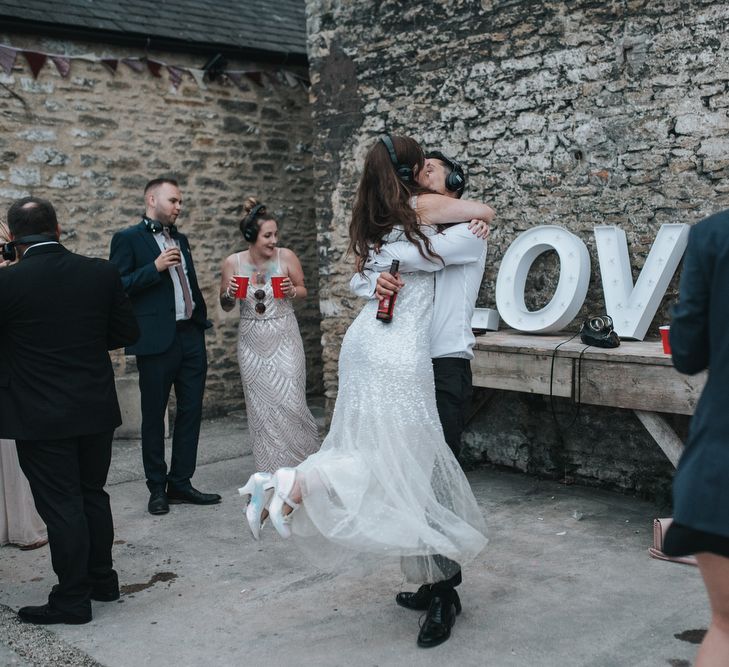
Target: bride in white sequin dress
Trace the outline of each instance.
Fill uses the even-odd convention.
[[[367,302],[344,336],[339,359],[339,387],[330,430],[319,451],[293,469],[279,470],[273,478],[254,475],[240,492],[252,495],[247,512],[254,536],[258,536],[261,516],[269,512],[272,524],[284,537],[291,536],[319,568],[338,570],[343,561],[369,561],[369,565],[381,567],[389,557],[399,562],[407,581],[421,584],[445,581],[480,552],[486,544],[484,520],[463,471],[445,441],[437,411],[430,348],[430,324],[433,302],[434,274],[412,273],[405,278],[406,286],[398,296],[391,324],[376,320],[377,301]],[[350,226],[351,246],[361,268],[371,247],[405,237],[428,254],[430,228],[420,225],[487,217],[485,204],[422,193],[414,203],[410,198],[420,192],[417,185],[402,182],[380,140],[368,152]],[[394,136],[400,161],[416,170],[423,167],[423,154],[416,141]]]
[[[249,198],[245,204],[246,214],[240,229],[251,245],[247,251],[236,253],[225,259],[221,271],[221,305],[226,312],[234,308],[238,286],[233,276],[247,276],[249,281],[245,295],[239,296],[240,314],[238,345],[238,359],[245,400],[248,425],[256,471],[273,473],[280,467],[294,466],[319,449],[320,441],[316,424],[306,402],[306,375],[304,349],[293,306],[293,300],[305,298],[307,294],[300,262],[291,250],[277,247],[278,237],[277,223],[255,199]],[[274,298],[272,280],[274,276],[284,277],[282,284],[283,298]]]

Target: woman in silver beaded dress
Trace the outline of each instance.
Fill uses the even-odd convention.
[[[377,301],[367,302],[344,336],[339,357],[339,388],[330,428],[320,450],[292,469],[281,469],[272,476],[253,476],[239,492],[252,496],[246,513],[255,538],[259,535],[261,518],[267,514],[278,533],[293,539],[318,567],[338,571],[344,561],[355,561],[379,570],[390,559],[399,564],[406,579],[414,583],[436,583],[450,578],[461,566],[474,559],[486,544],[484,519],[463,472],[445,440],[437,411],[430,348],[430,323],[432,315],[434,282],[432,273],[407,273],[406,286],[398,295],[392,323],[384,324],[376,319]],[[357,259],[357,270],[362,270],[370,250],[391,241],[405,239],[418,245],[420,252],[432,257],[428,236],[435,232],[433,225],[454,221],[489,218],[494,211],[482,203],[441,196],[420,188],[411,177],[424,167],[423,149],[409,137],[391,137],[399,163],[395,165],[380,140],[367,153],[350,225],[350,247]]]
[[[282,467],[295,466],[319,448],[320,443],[317,426],[306,402],[306,375],[304,349],[292,302],[307,296],[303,272],[297,256],[290,250],[278,247],[278,225],[256,199],[248,198],[245,203],[246,216],[239,224],[244,237],[250,244],[248,250],[232,254],[224,260],[221,271],[220,303],[223,310],[230,311],[235,305],[238,283],[234,276],[248,277],[248,288],[240,301],[240,317],[238,343],[238,358],[256,471],[271,473]],[[272,283],[276,276],[281,278],[282,298],[275,298]]]

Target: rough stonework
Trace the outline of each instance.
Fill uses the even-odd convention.
[[[280,222],[280,244],[294,250],[302,261],[310,297],[296,308],[307,355],[308,387],[311,392],[321,393],[321,376],[317,257],[312,186],[310,108],[307,91],[275,79],[241,90],[227,81],[213,81],[203,90],[187,75],[176,91],[164,70],[158,79],[146,68],[139,74],[120,62],[115,75],[99,63],[72,60],[70,76],[62,78],[49,60],[34,80],[27,62],[20,54],[10,75],[0,74],[0,208],[3,216],[12,200],[30,194],[50,198],[58,211],[63,243],[71,250],[92,256],[107,257],[112,233],[121,228],[138,222],[143,211],[142,187],[150,178],[163,175],[179,179],[184,200],[179,226],[189,236],[200,283],[214,327],[207,335],[209,370],[204,409],[208,415],[242,407],[243,398],[236,358],[238,312],[225,313],[218,305],[219,268],[223,257],[246,246],[238,229],[244,198],[252,193],[267,203]],[[144,57],[143,51],[97,43],[80,43],[0,33],[0,42],[19,48],[71,55],[88,53],[111,58]],[[205,58],[177,53],[159,53],[154,56],[171,64],[200,69]],[[118,374],[135,372],[134,359],[114,353]]]
[[[307,0],[308,46],[314,101],[314,161],[320,258],[324,383],[328,398],[336,396],[336,363],[341,337],[359,307],[346,288],[353,264],[345,255],[348,219],[363,155],[381,131],[410,134],[428,146],[452,154],[467,165],[471,180],[467,196],[487,200],[497,211],[479,305],[494,307],[494,287],[501,256],[519,232],[539,224],[560,224],[579,236],[590,249],[593,272],[586,303],[570,328],[574,330],[586,315],[605,311],[592,226],[619,225],[627,234],[635,281],[661,223],[694,222],[729,205],[727,175],[729,139],[729,66],[726,62],[728,3],[663,1],[561,2],[498,0],[432,2]],[[560,462],[551,461],[554,431],[549,409],[532,410],[528,395],[502,393],[484,409],[467,438],[472,458],[508,464],[528,471],[569,475],[639,491],[652,474],[665,481],[671,473],[656,445],[629,411],[585,409],[576,427],[566,432]],[[548,303],[556,283],[557,261],[553,254],[541,257],[528,280],[527,306],[536,309]],[[667,322],[678,285],[674,278],[648,333],[657,338],[657,326]],[[640,480],[624,472],[630,466],[649,471]],[[603,455],[598,446],[586,450],[582,442],[603,443]]]

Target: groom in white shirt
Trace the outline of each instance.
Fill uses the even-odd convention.
[[[445,266],[437,259],[423,258],[415,244],[408,241],[400,241],[384,245],[377,254],[371,255],[364,274],[356,273],[350,281],[350,289],[360,297],[382,299],[400,290],[404,285],[402,279],[387,272],[393,258],[399,259],[401,272],[426,271],[435,273],[434,307],[431,328],[431,355],[433,362],[437,406],[446,441],[456,457],[460,455],[462,434],[472,395],[472,377],[470,363],[474,356],[472,350],[475,340],[470,326],[485,267],[488,227],[484,220],[452,226],[447,235],[439,234],[430,237],[433,251],[443,259]],[[398,605],[412,609],[429,611],[418,636],[418,645],[425,647],[435,646],[447,640],[455,620],[452,610],[460,614],[461,604],[454,587],[461,583],[461,570],[447,581],[421,586],[416,593],[402,592],[395,597]],[[466,174],[459,163],[438,151],[427,153],[425,164],[417,178],[420,185],[443,195],[460,198],[466,186]]]

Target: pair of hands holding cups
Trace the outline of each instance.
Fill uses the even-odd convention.
[[[271,279],[274,298],[294,298],[296,295],[296,289],[288,276],[273,276]],[[243,276],[232,276],[226,288],[225,293],[231,298],[245,299],[248,287],[248,278]]]

